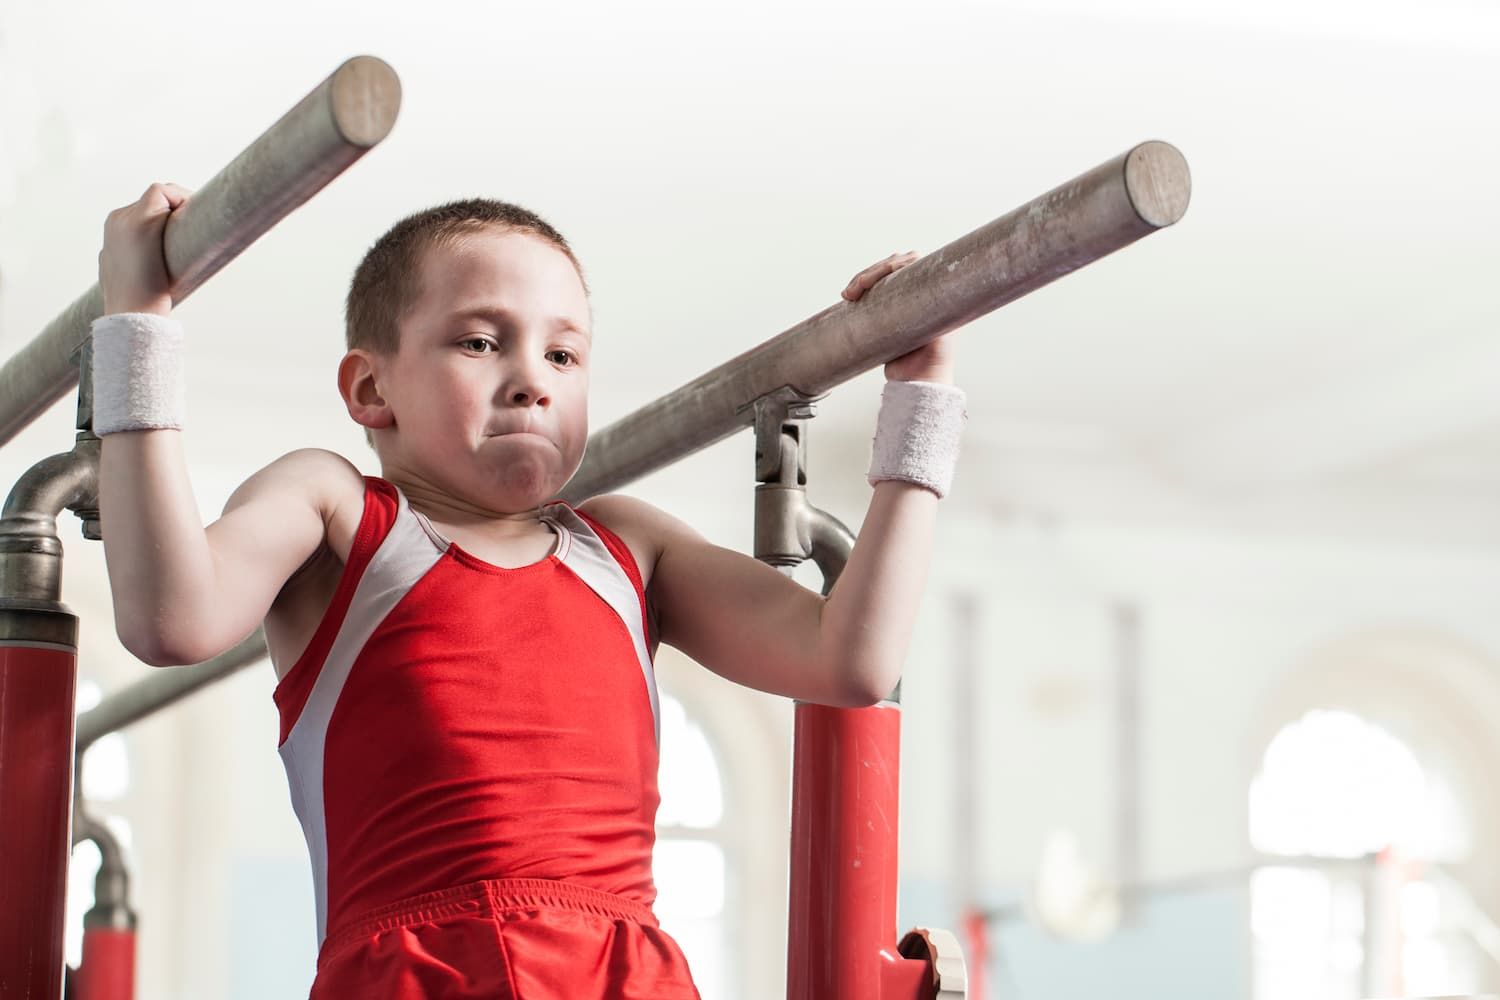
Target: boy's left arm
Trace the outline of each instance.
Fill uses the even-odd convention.
[[[870,705],[888,696],[900,678],[930,564],[938,495],[904,480],[878,481],[850,559],[827,599],[749,556],[711,544],[685,524],[644,503],[613,495],[590,501],[588,509],[619,530],[652,560],[650,590],[662,640],[737,683],[801,700],[841,706]],[[952,348],[947,336],[886,365],[888,380],[952,382]],[[915,259],[914,254],[890,258],[856,275],[843,295],[853,301],[882,277]]]

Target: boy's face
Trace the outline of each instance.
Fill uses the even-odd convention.
[[[591,327],[590,302],[570,257],[536,236],[491,228],[427,250],[422,259],[421,292],[401,322],[398,354],[383,366],[381,388],[395,421],[382,458],[469,502],[500,513],[527,510],[555,496],[580,464],[587,439],[587,398]]]

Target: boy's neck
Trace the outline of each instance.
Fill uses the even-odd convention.
[[[451,494],[422,479],[397,470],[382,470],[382,477],[397,487],[406,498],[412,508],[437,524],[458,528],[479,529],[494,535],[526,535],[532,533],[540,522],[541,510],[539,506],[520,511],[498,511],[474,504]]]

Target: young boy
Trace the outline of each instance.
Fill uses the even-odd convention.
[[[372,247],[352,280],[339,388],[352,418],[367,429],[383,473],[366,479],[344,457],[311,448],[284,456],[249,478],[205,530],[189,486],[181,446],[180,326],[173,320],[161,244],[166,218],[189,194],[177,185],[153,185],[140,200],[109,215],[99,267],[106,315],[95,323],[95,430],[103,437],[100,484],[104,540],[119,636],[131,653],[154,665],[195,663],[222,652],[263,622],[278,681],[282,757],[313,862],[321,949],[312,997],[696,998],[683,955],[651,915],[658,721],[651,652],[663,640],[729,679],[792,698],[840,706],[873,705],[897,684],[927,570],[937,501],[948,484],[963,412],[945,339],[889,363],[868,512],[847,568],[826,600],[750,557],[712,545],[671,516],[627,496],[598,496],[574,508],[552,501],[579,465],[585,448],[593,317],[580,267],[563,237],[536,215],[504,203],[469,200],[405,218]],[[843,292],[850,301],[914,257],[903,254],[860,272]]]

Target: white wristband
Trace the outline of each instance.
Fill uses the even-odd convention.
[[[149,313],[121,313],[102,316],[92,323],[93,432],[101,436],[115,432],[182,427],[185,408],[185,383],[183,375],[184,331],[181,322],[171,317]]]
[[[960,435],[967,418],[964,390],[948,384],[899,380],[886,382],[878,418],[868,479],[871,484],[885,480],[899,480],[918,484],[943,498],[950,489],[958,456]]]

